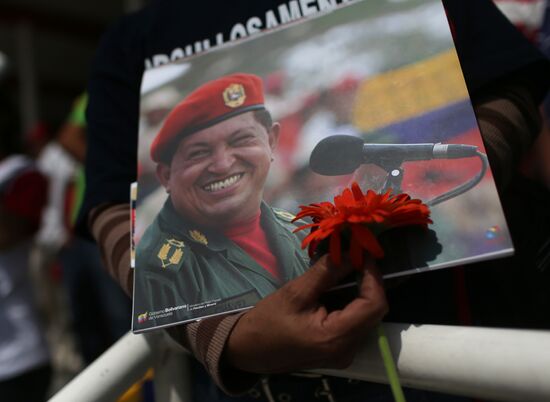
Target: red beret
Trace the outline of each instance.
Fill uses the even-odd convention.
[[[262,79],[255,75],[240,73],[236,73],[207,82],[192,92],[171,110],[154,140],[150,149],[152,161],[158,162],[165,161],[170,158],[169,152],[175,151],[174,141],[179,140],[193,133],[214,125],[234,116],[250,111],[264,109],[264,100]]]

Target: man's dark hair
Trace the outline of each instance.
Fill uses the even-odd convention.
[[[258,123],[259,123],[264,127],[265,127],[268,132],[270,131],[273,124],[272,116],[271,116],[270,112],[266,109],[262,109],[254,112],[254,116]]]

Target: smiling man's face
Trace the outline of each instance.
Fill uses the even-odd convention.
[[[279,126],[275,124],[269,131],[255,119],[253,112],[246,112],[195,133],[181,140],[170,164],[158,164],[157,174],[161,182],[169,193],[175,209],[186,219],[203,226],[220,226],[229,227],[252,218],[258,214],[263,194],[263,189],[271,163],[272,155],[278,139]]]

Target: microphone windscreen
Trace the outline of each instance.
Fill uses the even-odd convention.
[[[322,175],[332,176],[349,174],[353,172],[360,166],[363,161],[363,140],[355,136],[343,135],[335,135],[323,139],[314,148],[310,156],[309,166],[315,172]]]

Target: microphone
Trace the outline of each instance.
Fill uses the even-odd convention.
[[[334,135],[321,140],[315,147],[310,156],[309,166],[315,172],[322,175],[332,176],[349,174],[356,170],[361,164],[372,163],[382,166],[399,164],[405,161],[412,161],[438,159],[452,159],[476,156],[478,150],[478,146],[457,144],[426,143],[410,144],[375,144],[365,143],[361,138],[347,135]]]

